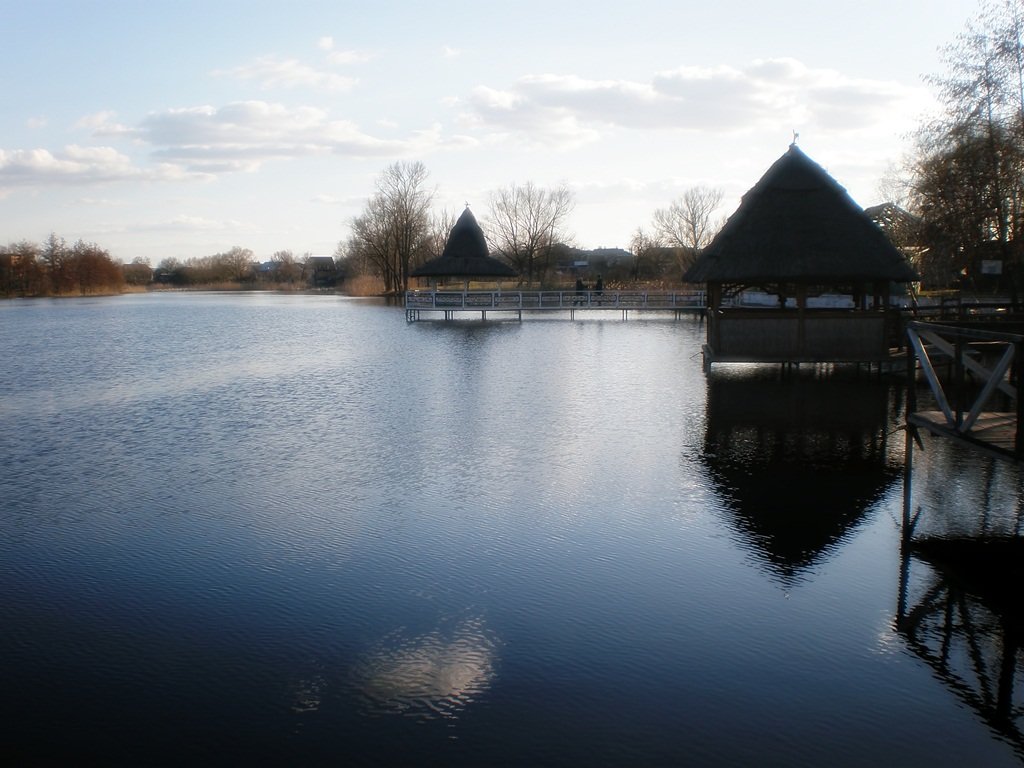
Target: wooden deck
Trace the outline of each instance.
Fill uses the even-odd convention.
[[[673,313],[676,318],[684,314],[698,314],[703,317],[705,310],[705,293],[701,291],[627,291],[607,290],[602,292],[590,291],[465,291],[408,291],[405,295],[406,321],[413,322],[440,315],[442,320],[454,320],[460,317],[479,315],[482,320],[497,312],[499,318],[522,320],[523,313],[561,313],[574,320],[578,312],[619,312],[623,320],[627,319],[630,312],[650,312]]]

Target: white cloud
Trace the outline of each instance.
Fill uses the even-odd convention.
[[[352,50],[346,50],[344,51],[333,51],[327,56],[327,60],[330,64],[337,65],[345,65],[370,61],[373,57],[368,53]]]
[[[126,206],[126,201],[106,198],[81,197],[74,200],[77,204],[90,206],[103,207],[112,207],[114,208]]]
[[[0,187],[21,187],[72,184],[88,184],[134,180],[139,181],[157,181],[195,179],[202,177],[184,171],[179,166],[161,163],[151,168],[140,168],[127,156],[110,147],[84,147],[77,145],[70,145],[55,153],[43,148],[20,150],[0,150]]]
[[[334,39],[330,36],[324,36],[319,38],[317,42],[317,47],[322,50],[326,50],[328,51],[332,49],[334,45]]]
[[[25,126],[30,129],[37,129],[45,127],[48,125],[48,119],[42,115],[28,118],[25,122]]]
[[[514,136],[529,143],[544,145],[555,145],[565,148],[573,147],[599,139],[599,133],[594,129],[585,125],[579,114],[570,107],[545,104],[530,98],[529,94],[524,92],[501,91],[483,86],[474,89],[469,98],[471,110],[460,115],[460,122],[469,129],[491,132],[486,140],[492,142],[503,141],[509,136]]]
[[[454,48],[449,46],[442,46],[442,57],[447,59],[451,59],[460,57],[462,53],[461,49]]]
[[[150,148],[149,163],[143,163],[110,146],[69,145],[58,151],[44,148],[0,150],[0,190],[59,184],[87,184],[132,181],[208,180],[219,174],[256,170],[265,162],[276,159],[332,155],[352,157],[403,157],[445,146],[459,147],[467,145],[465,136],[445,142],[440,125],[433,124],[402,139],[382,139],[365,132],[351,121],[332,119],[326,111],[316,107],[292,107],[261,101],[239,101],[218,107],[206,106],[171,109],[149,114],[134,127],[117,123],[113,112],[98,112],[79,119],[77,127],[90,130],[94,136],[114,137],[132,140],[134,147]]]
[[[683,67],[655,74],[649,82],[618,80],[592,80],[573,75],[525,75],[506,89],[477,86],[465,102],[464,122],[479,128],[547,141],[556,138],[569,145],[592,139],[609,128],[664,129],[745,133],[785,124],[837,132],[861,129],[880,122],[908,122],[917,116],[922,100],[922,91],[886,81],[850,77],[833,70],[810,68],[793,59],[757,60],[744,67],[719,66],[711,68]]]
[[[168,220],[140,225],[132,228],[133,231],[162,231],[185,232],[228,232],[247,231],[248,227],[242,222],[230,219],[216,220],[194,215],[180,214]]]
[[[311,201],[318,204],[330,205],[333,206],[345,202],[344,199],[334,195],[323,194],[312,196]]]
[[[213,74],[217,76],[226,76],[241,80],[258,82],[261,88],[266,90],[278,88],[311,88],[335,91],[349,90],[357,84],[357,79],[330,72],[318,70],[295,59],[284,59],[273,56],[265,56],[257,59],[252,63],[225,70],[216,70]],[[331,54],[332,58],[337,54]]]
[[[130,134],[133,129],[115,121],[116,114],[111,111],[101,111],[81,117],[75,124],[75,128],[90,130],[94,136],[114,136]]]
[[[325,111],[312,107],[291,108],[261,101],[233,102],[219,108],[208,106],[169,110],[147,116],[134,133],[137,138],[154,147],[156,156],[175,162],[185,163],[192,169],[213,173],[257,169],[262,162],[272,159],[328,154],[364,157],[373,156],[404,155],[414,148],[436,140],[430,133],[408,141],[379,139],[363,132],[350,121],[330,119]]]

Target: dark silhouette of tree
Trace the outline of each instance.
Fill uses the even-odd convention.
[[[23,240],[9,245],[0,250],[0,292],[7,297],[45,295],[48,291],[48,280],[40,261],[41,249],[38,244]]]

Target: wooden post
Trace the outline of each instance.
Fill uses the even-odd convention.
[[[807,286],[801,283],[796,286],[797,314],[797,354],[798,360],[806,357],[806,326]]]
[[[909,543],[912,532],[911,510],[912,498],[912,478],[914,443],[912,431],[913,427],[908,421],[905,425],[905,453],[903,493],[903,502],[901,536],[903,546]]]
[[[1024,367],[1024,360],[1020,357],[1024,350],[1024,343],[1016,340],[1015,344],[1014,374],[1011,378],[1015,386],[1016,396],[1016,424],[1014,446],[1014,453],[1016,458],[1020,459],[1024,450],[1024,394],[1021,390],[1022,382],[1021,372]]]
[[[959,430],[963,422],[963,403],[965,395],[965,373],[964,360],[965,344],[962,336],[957,335],[954,344],[954,400],[955,426]]]

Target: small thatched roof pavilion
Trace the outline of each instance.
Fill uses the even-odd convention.
[[[845,191],[824,169],[793,145],[744,196],[738,209],[685,275],[685,281],[707,283],[709,316],[705,366],[715,361],[864,362],[886,359],[889,348],[885,318],[891,283],[912,281],[918,278],[906,258]],[[748,288],[759,288],[778,297],[779,307],[752,310],[726,306],[726,299]],[[839,293],[850,297],[848,308],[808,309],[808,298],[824,293]]]
[[[427,262],[410,272],[410,277],[425,277],[434,281],[452,278],[459,278],[467,281],[473,278],[479,279],[498,280],[517,276],[517,272],[510,266],[488,255],[488,249],[483,232],[468,206],[451,229],[442,255]]]

